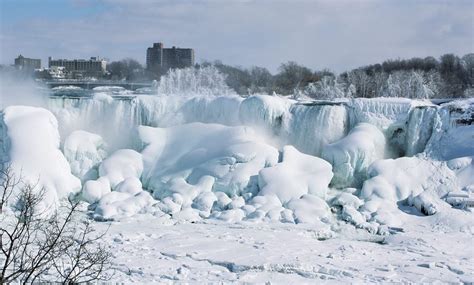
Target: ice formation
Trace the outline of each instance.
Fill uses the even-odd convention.
[[[23,182],[36,186],[36,191],[44,190],[44,199],[41,207],[45,211],[55,208],[61,198],[67,197],[72,193],[78,192],[81,188],[81,184],[80,180],[71,174],[71,170],[68,162],[60,149],[60,141],[57,127],[58,123],[56,119],[52,113],[42,108],[22,106],[11,106],[4,109],[0,114],[0,158],[2,163],[6,163],[11,165],[13,172],[18,176],[22,176]]]
[[[71,167],[72,174],[81,179],[81,181],[85,181],[98,178],[98,166],[107,156],[106,145],[102,138],[99,135],[80,130],[71,133],[65,140],[63,147],[63,152]]]
[[[330,164],[322,159],[312,156],[303,154],[298,151],[292,146],[284,146],[282,157],[282,162],[272,167],[263,168],[259,173],[259,183],[260,195],[276,195],[282,204],[286,203],[293,199],[298,199],[307,194],[311,194],[319,197],[325,200],[329,182],[331,181],[333,174],[331,170],[332,168]]]
[[[363,207],[363,212],[370,213],[372,219],[380,223],[395,226],[400,226],[400,220],[394,215],[397,202],[404,201],[410,205],[414,206],[421,212],[428,215],[436,213],[443,204],[440,199],[452,191],[459,190],[455,174],[447,165],[446,162],[435,161],[425,157],[419,156],[414,157],[404,157],[396,159],[380,160],[373,163],[368,170],[369,179],[365,181],[361,190],[360,197],[365,200]]]
[[[386,232],[385,226],[400,226],[401,207],[413,207],[421,213],[431,215],[455,205],[469,205],[474,186],[472,178],[474,149],[472,142],[474,137],[472,100],[463,100],[437,105],[432,102],[393,98],[385,99],[346,99],[327,101],[301,102],[278,96],[256,95],[243,98],[235,95],[219,96],[161,96],[114,94],[106,90],[96,90],[93,98],[50,98],[48,107],[58,118],[64,154],[72,169],[72,173],[84,181],[81,198],[90,203],[96,219],[118,219],[142,212],[171,215],[174,219],[192,221],[208,218],[231,222],[242,221],[276,221],[294,223],[311,223],[327,227],[335,216],[369,231]],[[2,120],[2,150],[10,155],[6,121]]]
[[[361,187],[362,182],[366,179],[367,173],[367,168],[375,161],[384,158],[385,154],[386,139],[383,133],[376,127],[367,123],[360,123],[353,128],[346,137],[334,143],[326,145],[323,150],[321,157],[328,161],[333,165],[334,177],[331,184],[335,187],[340,188],[355,186]]]

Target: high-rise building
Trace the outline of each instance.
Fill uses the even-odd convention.
[[[40,69],[41,67],[41,60],[39,59],[35,59],[23,57],[24,56],[20,55],[16,58],[15,57],[14,63],[15,67],[19,68],[20,69],[32,69],[30,70],[36,69]]]
[[[97,57],[92,57],[88,60],[80,59],[67,60],[69,59],[53,59],[49,56],[48,61],[49,68],[56,67],[64,67],[67,72],[83,73],[84,74],[100,75],[105,74],[106,70],[106,61]]]
[[[193,66],[195,61],[194,50],[190,48],[178,48],[173,46],[172,48],[164,48],[163,43],[154,43],[153,46],[148,48],[147,51],[146,65],[148,70],[157,73],[162,74],[172,68],[183,68]]]

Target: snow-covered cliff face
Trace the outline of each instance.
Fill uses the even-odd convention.
[[[384,133],[389,146],[384,156],[391,157],[412,156],[423,151],[432,136],[433,131],[455,127],[451,113],[460,111],[453,107],[437,106],[426,101],[417,101],[406,99],[356,99],[337,102],[323,102],[302,103],[277,96],[258,95],[244,98],[237,96],[206,97],[152,96],[145,95],[111,100],[100,98],[49,98],[49,108],[58,118],[61,134],[64,139],[70,132],[80,129],[101,134],[112,148],[127,147],[137,148],[136,129],[140,125],[156,127],[166,127],[195,122],[224,124],[228,126],[245,125],[257,128],[273,139],[273,143],[277,146],[292,144],[301,152],[312,155],[320,156],[324,146],[342,139],[359,123],[370,123]]]

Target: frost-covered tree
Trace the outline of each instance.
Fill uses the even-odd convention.
[[[437,92],[436,85],[431,82],[429,76],[424,75],[424,73],[420,71],[413,71],[398,71],[393,73],[389,75],[385,83],[384,90],[383,88],[382,96],[389,97],[401,97],[417,99],[426,99],[433,98]]]
[[[173,95],[207,95],[214,96],[236,94],[233,90],[229,88],[226,82],[226,76],[220,72],[215,66],[210,65],[198,68],[193,67],[182,69],[175,69],[171,70],[164,76],[160,80],[158,87],[158,94]]]
[[[12,283],[27,284],[53,283],[72,284],[95,282],[109,278],[105,272],[109,265],[111,257],[111,252],[99,243],[104,234],[96,234],[89,220],[82,218],[79,209],[79,203],[75,202],[61,207],[50,214],[46,214],[39,206],[45,198],[44,189],[38,189],[37,185],[32,185],[23,180],[21,176],[14,173],[8,164],[0,167],[0,284],[8,284]]]
[[[338,82],[336,77],[332,76],[323,76],[320,81],[310,83],[306,86],[303,93],[307,96],[312,98],[319,99],[330,99],[341,98],[345,97],[345,93],[343,87]]]

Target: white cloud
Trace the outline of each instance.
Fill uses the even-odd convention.
[[[175,45],[195,48],[198,59],[221,60],[226,63],[245,66],[257,65],[269,67],[273,72],[283,61],[294,60],[315,69],[330,68],[338,71],[384,60],[388,58],[439,55],[450,51],[461,55],[473,51],[473,5],[471,1],[291,1],[187,1],[107,0],[105,4],[111,7],[101,13],[77,19],[59,21],[51,18],[38,18],[8,27],[3,26],[0,32],[2,38],[1,63],[10,63],[19,52],[45,59],[49,54],[58,57],[86,57],[98,55],[109,57],[114,60],[126,57],[132,57],[144,62],[146,48],[154,42],[161,41],[167,46]],[[88,1],[79,1],[78,9]]]

